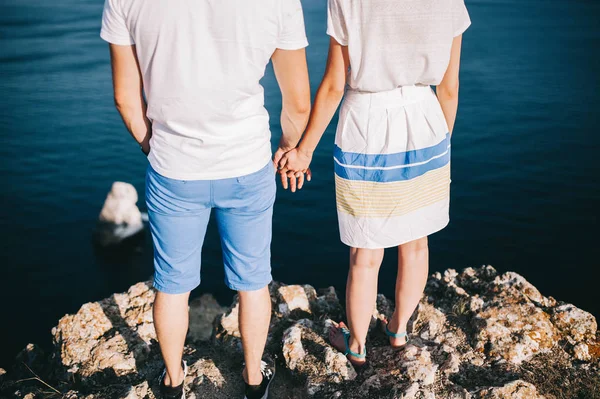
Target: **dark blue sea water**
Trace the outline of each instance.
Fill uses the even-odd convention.
[[[466,0],[474,23],[464,36],[460,111],[453,138],[451,225],[430,239],[432,271],[490,264],[502,271],[511,270],[521,273],[547,295],[573,303],[600,316],[596,271],[600,257],[598,210],[599,201],[600,107],[600,3],[593,0]],[[152,257],[149,236],[133,250],[111,255],[95,251],[90,238],[105,196],[115,179],[133,183],[142,197],[146,161],[125,130],[112,103],[108,48],[98,37],[103,0],[4,0],[0,1],[0,184],[2,195],[0,215],[0,366],[8,367],[17,351],[30,341],[50,346],[50,329],[66,312],[75,312],[82,303],[102,298],[152,275]],[[332,150],[335,120],[327,131],[313,163],[314,181],[296,195],[279,190],[274,219],[273,262],[275,278],[285,282],[344,288],[348,259],[347,248],[339,242],[334,201]],[[307,51],[313,91],[317,86],[324,70],[328,39],[325,34],[325,0],[303,0],[310,47]],[[203,283],[198,292],[213,292],[226,303],[232,294],[224,287],[218,238],[213,225],[204,245]],[[271,69],[263,81],[275,136],[279,130],[280,97]],[[380,277],[380,291],[392,296],[397,254],[389,250]]]

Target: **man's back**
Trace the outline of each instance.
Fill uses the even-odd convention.
[[[156,171],[165,176],[181,180],[216,179],[240,176],[260,170],[269,160],[271,155],[268,115],[264,107],[263,88],[258,84],[275,49],[294,50],[307,46],[300,0],[203,0],[199,1],[179,0],[106,0],[101,37],[111,43],[119,45],[135,45],[148,105],[148,118],[154,123],[149,160]]]

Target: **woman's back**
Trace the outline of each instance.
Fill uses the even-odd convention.
[[[440,83],[448,66],[453,38],[463,33],[471,23],[463,0],[371,0],[367,1],[347,0],[329,0],[328,34],[341,44],[348,47],[351,69],[349,84],[352,89],[369,92],[377,92],[391,90],[397,87],[415,85],[436,85]]]

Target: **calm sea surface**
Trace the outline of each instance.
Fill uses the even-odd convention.
[[[588,0],[466,0],[474,23],[464,36],[460,110],[453,140],[451,225],[430,239],[432,271],[490,264],[502,271],[511,270],[522,274],[546,294],[573,303],[600,316],[597,278],[591,277],[599,266],[598,221],[599,190],[600,118],[600,2]],[[108,46],[98,38],[102,0],[4,0],[0,2],[0,184],[2,196],[0,211],[0,366],[9,366],[16,352],[29,342],[50,345],[50,329],[66,312],[75,312],[83,302],[101,299],[152,275],[152,254],[149,236],[134,250],[112,255],[95,251],[90,238],[106,194],[115,179],[132,183],[141,195],[139,206],[144,210],[143,191],[146,161],[126,132],[112,103]],[[274,278],[285,282],[344,288],[349,250],[339,242],[334,201],[332,150],[336,119],[327,131],[313,163],[314,181],[295,195],[279,190],[275,212],[273,250]],[[325,0],[303,0],[310,47],[307,51],[313,92],[322,76],[327,50]],[[212,225],[204,247],[203,282],[197,293],[210,291],[227,303],[232,295],[224,286],[217,230]],[[280,96],[271,69],[263,80],[275,138],[279,134]],[[397,254],[389,250],[380,277],[380,291],[392,296]]]

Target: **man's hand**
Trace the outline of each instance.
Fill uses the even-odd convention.
[[[290,141],[289,137],[286,137],[286,135],[282,135],[279,144],[278,148],[275,153],[273,157],[273,162],[276,170],[279,169],[279,164],[284,154],[290,151],[295,148],[298,144],[299,138],[296,140]]]
[[[147,156],[148,156],[150,152],[150,148],[149,141],[145,141],[140,144],[141,151]]]

